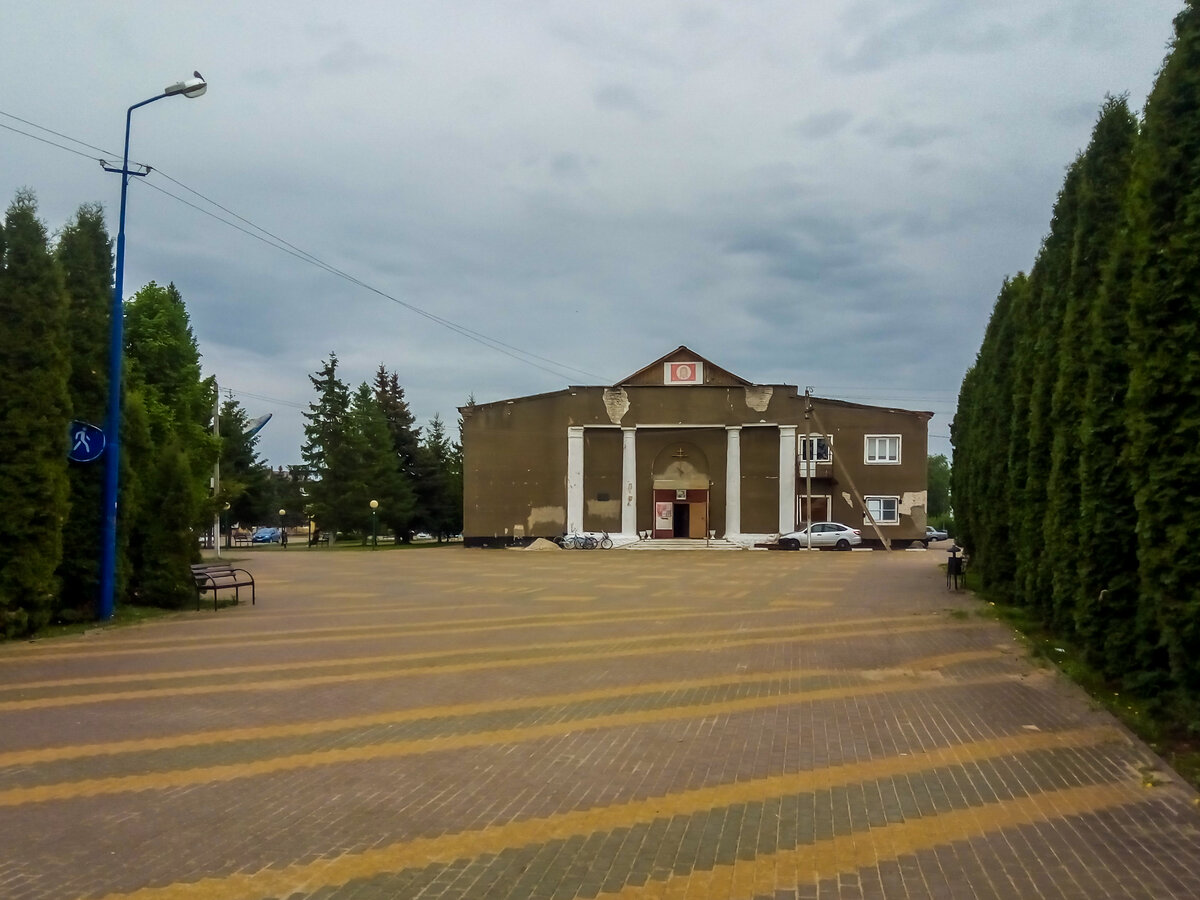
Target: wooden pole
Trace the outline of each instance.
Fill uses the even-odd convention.
[[[840,454],[835,452],[833,456],[833,464],[841,468],[841,473],[850,487],[855,499],[863,509],[870,524],[886,551],[891,552],[890,542],[883,534],[863,498],[856,487],[852,478],[845,466],[841,463]],[[811,398],[809,398],[806,409],[806,416],[811,413],[812,418],[821,433],[827,433],[824,428],[811,403]]]

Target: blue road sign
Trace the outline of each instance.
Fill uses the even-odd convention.
[[[73,421],[70,426],[69,431],[70,448],[68,454],[70,460],[78,462],[90,462],[99,458],[105,450],[106,442],[105,434],[101,428],[81,421]]]

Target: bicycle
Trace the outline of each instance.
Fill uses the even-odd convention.
[[[599,540],[599,545],[600,549],[608,550],[613,548],[614,545],[607,531],[603,531],[602,536]]]

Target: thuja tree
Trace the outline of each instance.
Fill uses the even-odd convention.
[[[38,219],[34,195],[21,191],[8,208],[0,236],[0,381],[5,387],[0,393],[0,515],[0,634],[8,636],[31,632],[49,621],[58,599],[57,573],[62,551],[61,527],[68,510],[67,433],[70,416],[66,295],[60,270],[49,247],[45,228]]]
[[[141,602],[169,606],[181,605],[192,590],[189,564],[199,558],[195,532],[208,525],[216,506],[209,494],[210,475],[218,454],[218,441],[210,433],[216,386],[201,374],[200,356],[183,299],[173,284],[164,287],[152,282],[140,290],[125,307],[125,330],[130,392],[144,408],[149,445],[141,452],[131,446],[129,455],[139,504],[130,528],[131,591]]]
[[[1029,287],[1027,276],[1020,274],[1004,283],[993,309],[975,366],[964,381],[956,417],[955,440],[954,493],[967,525],[963,533],[985,585],[999,595],[1009,596],[1014,569],[1012,484],[1005,476],[1011,451],[1010,430],[1013,412],[1015,372],[1013,360],[1018,314],[1028,303]]]
[[[1031,274],[1034,301],[1031,318],[1027,323],[1031,339],[1026,346],[1030,354],[1022,360],[1030,369],[1026,449],[1027,457],[1023,471],[1025,482],[1017,536],[1017,592],[1023,603],[1036,607],[1048,621],[1052,616],[1050,579],[1053,562],[1045,552],[1043,529],[1048,503],[1047,483],[1049,478],[1053,428],[1051,411],[1071,263],[1077,224],[1082,162],[1077,158],[1069,169],[1054,207],[1050,229]]]
[[[1173,681],[1194,697],[1200,686],[1200,556],[1193,547],[1200,528],[1200,448],[1200,288],[1200,15],[1195,0],[1189,0],[1175,21],[1176,31],[1173,48],[1146,103],[1142,135],[1134,154],[1129,226],[1132,237],[1132,286],[1128,319],[1130,342],[1130,376],[1127,410],[1129,427],[1128,462],[1136,510],[1141,603],[1159,626]]]
[[[55,254],[63,273],[68,301],[67,336],[70,367],[69,390],[74,419],[101,426],[107,417],[108,383],[108,358],[112,288],[112,243],[107,232],[101,207],[97,204],[81,206],[73,220],[62,230]],[[65,614],[77,617],[93,613],[99,589],[99,561],[102,530],[103,462],[69,463],[69,513],[62,528],[64,552],[59,571],[61,582],[60,603]]]
[[[1102,108],[1090,142],[1080,161],[1076,222],[1057,359],[1057,373],[1051,405],[1050,469],[1046,483],[1047,504],[1043,533],[1046,559],[1051,563],[1051,620],[1061,634],[1081,626],[1087,630],[1087,644],[1094,644],[1100,636],[1098,629],[1116,630],[1118,623],[1097,621],[1092,603],[1100,589],[1087,570],[1101,553],[1128,559],[1128,554],[1112,546],[1098,552],[1092,541],[1112,542],[1115,538],[1128,548],[1132,543],[1120,537],[1120,519],[1129,519],[1129,505],[1122,509],[1118,520],[1107,523],[1117,534],[1089,534],[1083,526],[1081,472],[1086,460],[1094,467],[1099,461],[1088,456],[1109,451],[1091,446],[1085,456],[1084,443],[1094,444],[1091,428],[1118,429],[1108,433],[1114,455],[1124,443],[1121,404],[1126,386],[1119,382],[1106,398],[1089,393],[1089,370],[1101,367],[1108,357],[1125,358],[1122,336],[1100,333],[1091,327],[1092,313],[1115,298],[1103,290],[1103,282],[1123,220],[1131,157],[1138,126],[1124,98],[1109,98]],[[1093,416],[1085,429],[1083,422],[1091,402],[1107,405],[1103,422]],[[1088,501],[1104,502],[1105,498],[1092,495]]]

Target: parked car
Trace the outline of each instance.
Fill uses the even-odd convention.
[[[926,526],[926,535],[924,539],[926,543],[948,539],[948,534],[946,531],[937,529],[931,526]]]
[[[275,543],[280,541],[281,537],[281,530],[276,527],[263,527],[256,530],[251,538],[251,543]]]
[[[808,547],[808,536],[810,529],[812,534],[811,546],[815,548],[835,548],[841,550],[846,550],[862,544],[861,531],[837,522],[817,522],[804,529],[780,535],[778,542],[779,549],[796,550]]]

